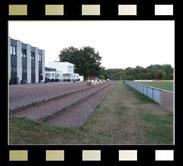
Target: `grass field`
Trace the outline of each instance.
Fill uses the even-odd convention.
[[[160,105],[155,103],[142,95],[142,94],[136,92],[130,87],[127,88],[127,85],[122,84],[121,81],[116,81],[112,89],[100,104],[95,111],[93,111],[89,117],[83,125],[79,127],[75,128],[56,127],[51,125],[14,116],[10,116],[9,123],[9,143],[12,144],[103,144],[116,144],[126,145],[133,144],[131,145],[144,144],[173,144],[173,114]]]
[[[140,82],[140,84],[142,84],[150,86],[159,88],[171,91],[173,91],[173,82]]]

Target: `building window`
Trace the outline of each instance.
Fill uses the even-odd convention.
[[[27,68],[23,67],[22,69],[22,73],[27,73]]]
[[[35,69],[33,68],[31,68],[31,73],[34,74],[35,74]]]
[[[31,52],[31,60],[35,60],[35,53],[33,52]]]
[[[12,66],[11,68],[11,72],[14,73],[18,72],[17,71],[17,67],[16,66]]]
[[[50,73],[46,73],[46,77],[49,78],[51,77],[51,74]]]
[[[39,54],[39,61],[42,61],[42,56],[43,55]]]
[[[26,50],[24,49],[22,49],[22,57],[26,58],[27,56]]]
[[[12,55],[16,55],[16,46],[10,46],[10,54]]]

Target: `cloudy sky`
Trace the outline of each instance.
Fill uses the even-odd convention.
[[[46,62],[46,67],[49,61],[57,61],[59,60],[58,56],[61,50],[66,47],[73,46],[79,48],[86,46],[90,46],[95,48],[99,53],[102,58],[102,65],[106,68],[122,68],[140,66],[146,67],[152,64],[170,64],[174,67],[174,21],[9,21],[9,36],[12,38],[45,50]]]

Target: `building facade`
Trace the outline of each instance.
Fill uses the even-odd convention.
[[[8,56],[9,62],[9,79],[12,80],[17,83],[37,83],[44,82],[45,80],[45,51],[24,43],[18,40],[15,40],[11,38],[9,38],[8,42],[9,50],[9,54],[8,52],[9,58]]]
[[[84,81],[84,77],[79,75],[79,73],[74,73],[74,71],[75,65],[71,63],[67,62],[49,62],[48,64],[49,68],[56,69],[56,72],[62,75],[62,80],[65,81]]]
[[[73,79],[77,81],[80,81],[80,78],[78,73],[74,73],[73,75]]]
[[[74,78],[74,64],[67,62],[49,62],[48,65],[49,67],[54,68],[58,71],[61,71],[63,76],[63,81],[72,81]]]
[[[58,71],[54,68],[45,67],[45,76],[48,82],[49,81],[63,81],[63,76],[61,71]]]

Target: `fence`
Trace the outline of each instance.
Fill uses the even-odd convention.
[[[129,81],[125,81],[125,83],[133,88],[146,96],[147,96],[156,102],[164,106],[173,112],[174,93],[174,92],[169,91],[153,87],[144,85],[137,83]]]

